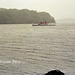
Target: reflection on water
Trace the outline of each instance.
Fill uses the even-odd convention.
[[[40,75],[53,69],[58,69],[64,72],[69,74],[70,73],[71,75],[75,75],[75,71],[74,73],[75,67],[75,25],[73,24],[57,24],[57,26],[36,26],[20,24],[18,25],[19,24],[12,25],[14,24],[8,25],[8,24],[6,25],[0,25],[0,75]]]

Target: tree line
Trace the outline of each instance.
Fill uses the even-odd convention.
[[[0,8],[0,24],[25,24],[38,23],[42,21],[45,21],[49,23],[55,23],[55,21],[54,17],[52,17],[49,13],[45,12],[39,12],[32,10],[24,9],[18,10],[20,9],[10,9]]]

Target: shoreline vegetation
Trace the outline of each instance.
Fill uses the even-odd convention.
[[[42,21],[46,21],[48,23],[55,23],[55,21],[54,17],[52,17],[49,13],[45,12],[38,12],[34,10],[22,9],[21,10],[17,9],[12,9],[0,8],[0,24],[25,24],[38,23]]]

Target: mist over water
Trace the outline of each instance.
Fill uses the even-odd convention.
[[[62,71],[67,75],[75,75],[75,24],[64,24],[60,23],[62,24],[58,24],[55,26],[33,26],[30,24],[3,24],[5,25],[1,24],[0,27],[0,75],[41,75],[49,71],[54,69],[58,69]]]

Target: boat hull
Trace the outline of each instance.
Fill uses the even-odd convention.
[[[56,24],[54,23],[50,23],[46,24],[32,24],[32,26],[56,26]]]

